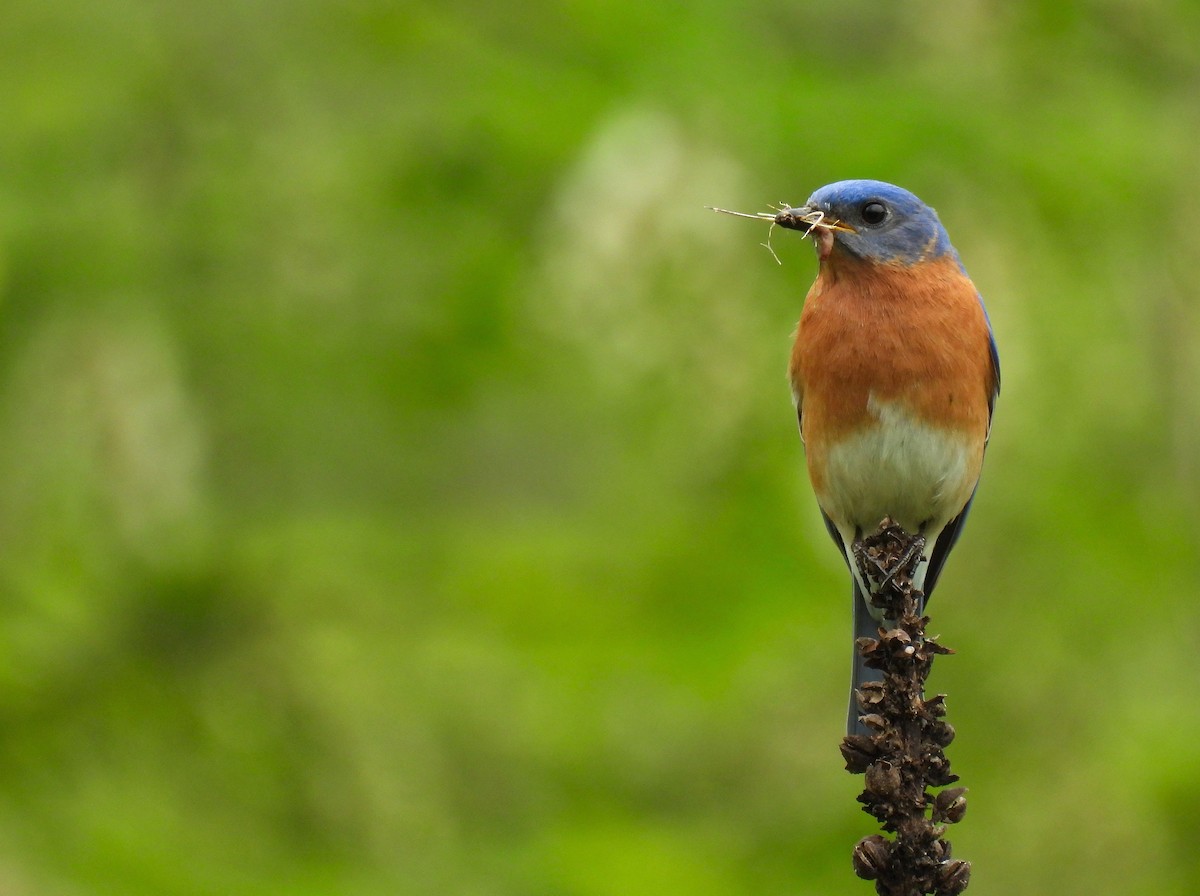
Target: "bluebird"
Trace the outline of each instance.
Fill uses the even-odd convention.
[[[810,480],[828,530],[846,559],[852,575],[855,637],[876,637],[879,612],[864,597],[871,591],[852,555],[851,547],[888,515],[908,532],[926,536],[926,551],[914,574],[914,586],[929,596],[962,529],[978,483],[1000,381],[997,351],[984,305],[936,213],[913,194],[894,185],[872,180],[848,180],[821,187],[802,208],[784,210],[775,220],[813,237],[820,270],[805,300],[790,359],[789,373]],[[878,676],[855,653],[853,689]],[[850,732],[861,731],[852,688],[848,724]]]

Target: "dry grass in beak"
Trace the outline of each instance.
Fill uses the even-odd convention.
[[[767,239],[762,245],[767,249],[778,264],[782,264],[771,244],[771,237],[775,226],[802,231],[802,237],[808,237],[816,229],[854,233],[854,230],[837,219],[828,217],[824,211],[805,207],[793,208],[788,203],[782,202],[776,206],[775,212],[745,213],[709,206],[704,207],[716,212],[733,216],[770,222]]]

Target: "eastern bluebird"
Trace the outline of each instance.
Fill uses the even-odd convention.
[[[849,179],[817,189],[802,208],[784,210],[775,220],[814,238],[820,272],[805,299],[791,355],[789,373],[812,486],[828,530],[844,554],[852,574],[855,637],[877,637],[879,611],[863,597],[870,591],[851,553],[851,545],[889,516],[907,531],[925,535],[927,551],[914,576],[914,585],[930,595],[966,518],[978,482],[1000,380],[997,351],[984,305],[933,209],[906,190],[878,181]],[[879,675],[867,669],[855,652],[853,689]],[[861,731],[852,689],[847,729]]]

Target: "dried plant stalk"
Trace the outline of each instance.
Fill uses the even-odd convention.
[[[875,834],[861,839],[853,851],[853,866],[859,877],[874,881],[879,896],[958,896],[970,881],[970,863],[951,858],[951,845],[943,836],[947,825],[960,821],[966,810],[965,787],[948,787],[957,781],[943,752],[954,738],[954,730],[945,720],[945,695],[924,698],[924,686],[935,656],[953,652],[925,634],[928,617],[923,615],[923,593],[913,587],[912,577],[924,547],[923,536],[911,535],[887,518],[875,533],[855,543],[852,550],[862,573],[877,591],[871,602],[884,611],[878,638],[860,638],[856,646],[868,666],[883,673],[880,681],[866,683],[855,693],[864,725],[874,733],[847,736],[840,747],[849,772],[865,775],[865,788],[857,799],[891,837]],[[947,787],[932,797],[928,788]]]

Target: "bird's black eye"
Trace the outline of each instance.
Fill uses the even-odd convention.
[[[878,201],[869,201],[861,208],[861,215],[864,222],[869,225],[876,225],[882,223],[886,218],[888,214],[888,210],[884,204]]]

